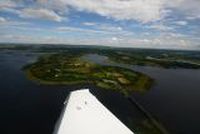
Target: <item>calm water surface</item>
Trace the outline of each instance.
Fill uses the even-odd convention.
[[[170,133],[175,134],[194,134],[200,133],[200,70],[184,69],[165,69],[154,67],[129,66],[126,65],[110,63],[107,57],[95,54],[91,54],[83,57],[83,58],[100,64],[106,65],[119,66],[124,67],[144,73],[150,76],[155,79],[156,83],[151,89],[151,90],[144,94],[133,94],[133,97],[147,110],[159,121],[168,129]]]
[[[152,113],[167,126],[173,133],[180,134],[187,134],[200,133],[200,76],[200,70],[178,69],[165,69],[146,67],[148,68],[134,68],[137,70],[145,73],[154,78],[156,82],[155,86],[147,93],[143,95],[135,95],[134,97],[147,109]]]
[[[45,86],[39,85],[27,79],[21,68],[28,63],[34,62],[37,58],[41,54],[21,51],[0,51],[0,117],[1,121],[0,132],[2,134],[51,134],[58,119],[63,107],[63,103],[69,92],[69,91],[82,88],[90,88],[92,93],[118,117],[126,124],[129,125],[129,121],[131,118],[133,122],[138,122],[144,119],[144,115],[133,105],[121,95],[110,91],[100,90],[92,86],[87,85],[83,87],[81,86]],[[200,103],[200,70],[178,69],[165,69],[150,67],[127,66],[123,65],[110,63],[106,57],[93,54],[82,57],[86,59],[100,64],[109,65],[122,66],[145,73],[149,75],[156,80],[156,83],[149,92],[142,94],[133,94],[133,97],[160,122],[173,134],[196,134],[200,133]]]
[[[34,62],[41,53],[36,53],[21,51],[0,51],[0,117],[1,121],[0,130],[0,134],[50,134],[53,132],[56,122],[58,119],[63,108],[65,99],[69,93],[69,91],[78,89],[83,88],[90,88],[92,93],[107,107],[119,118],[126,124],[130,127],[135,124],[130,124],[130,119],[136,123],[146,118],[143,113],[142,113],[126,99],[120,94],[109,91],[104,90],[100,90],[90,85],[80,86],[45,86],[39,85],[27,79],[23,71],[21,70],[24,65]]]

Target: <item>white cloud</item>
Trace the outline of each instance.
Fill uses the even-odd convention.
[[[115,25],[108,23],[104,23],[88,22],[84,22],[83,25],[85,25],[92,29],[92,30],[96,31],[100,31],[107,34],[112,34],[116,36],[134,36],[134,32],[130,30],[131,31],[125,30],[122,26],[115,24]]]
[[[110,38],[113,40],[111,41],[118,41],[118,39],[119,38],[115,37]]]
[[[75,27],[70,27],[64,26],[66,27],[59,27],[55,29],[56,31],[61,32],[78,32],[88,34],[88,33],[97,34],[101,34],[99,33],[104,34],[108,34],[108,32],[104,31],[97,30],[87,29]]]
[[[85,23],[81,23],[86,26],[91,26],[93,28],[106,31],[114,31],[112,32],[119,31],[123,31],[123,28],[119,26],[114,26],[110,24],[102,23],[88,22],[83,22]]]
[[[61,21],[60,16],[56,13],[63,14],[68,13],[71,8],[75,10],[83,12],[94,13],[108,18],[112,18],[116,20],[133,20],[144,23],[154,22],[163,19],[167,16],[171,14],[172,16],[176,11],[180,14],[185,15],[185,18],[193,19],[200,18],[200,7],[199,9],[200,1],[198,0],[172,0],[174,1],[166,0],[36,0],[37,4],[31,6],[33,7],[46,8],[44,9],[38,9],[40,13],[36,13],[36,9],[29,9],[27,16],[34,16],[34,18],[38,17],[40,18],[44,16],[52,20]],[[14,1],[8,0],[0,1],[0,9],[2,8],[19,7],[22,0]],[[54,12],[57,11],[57,13]]]
[[[56,30],[59,32],[76,32],[88,34],[94,34],[99,35],[97,34],[105,35],[126,36],[131,36],[135,33],[129,31],[123,30],[123,28],[119,26],[112,26],[108,24],[101,24],[93,23],[96,25],[91,25],[92,28],[88,28],[72,27],[68,27],[66,26],[62,27],[58,27]]]
[[[200,7],[199,9],[200,1],[198,0],[174,0],[172,1],[168,0],[167,5],[167,7],[174,9],[177,11],[179,11],[179,13],[185,15],[187,19],[188,18],[199,19],[200,17]]]
[[[34,0],[38,3],[25,4],[22,0],[0,0],[0,11],[11,13],[23,18],[45,19],[60,22],[71,13],[76,15],[77,11],[96,14],[104,17],[121,21],[116,21],[112,24],[106,24],[91,19],[82,24],[78,27],[62,27],[56,28],[49,26],[49,29],[37,29],[38,32],[44,32],[44,36],[48,32],[52,32],[52,36],[41,38],[39,39],[43,42],[52,40],[65,43],[66,42],[70,42],[76,44],[86,43],[84,44],[94,44],[117,45],[126,44],[125,46],[155,47],[166,48],[173,47],[171,48],[180,47],[195,47],[199,40],[193,40],[192,36],[199,37],[199,28],[198,24],[189,22],[195,19],[200,19],[200,0],[128,0]],[[28,31],[28,27],[30,27],[29,31],[37,31],[31,30],[32,26],[24,24],[21,22],[17,23],[14,17],[8,15],[8,17],[0,17],[1,29],[5,30],[0,33],[9,33],[8,29],[16,32],[16,33],[23,29]],[[193,30],[187,31],[186,32],[190,37],[182,34],[184,31],[178,30],[177,32],[176,29],[187,25],[190,29],[193,25]],[[128,20],[134,20],[143,24],[136,23],[132,21],[125,21]],[[65,38],[67,34],[71,36],[67,40]],[[32,21],[27,19],[27,21],[34,25]],[[78,20],[75,24],[79,24],[79,17]],[[82,28],[80,27],[84,25],[87,27]],[[110,23],[114,21],[106,21]],[[134,27],[130,27],[133,23]],[[38,38],[34,38],[39,42]],[[71,10],[76,10],[75,13]],[[63,36],[58,36],[62,34]],[[74,21],[74,17],[72,21]],[[179,21],[175,20],[179,19]]]
[[[0,36],[0,42],[15,42],[34,43],[40,43],[38,44],[45,43],[54,44],[54,43],[58,44],[58,43],[62,44],[87,45],[103,45],[107,46],[126,47],[134,47],[145,48],[149,48],[176,49],[187,49],[187,50],[191,49],[195,50],[200,49],[199,44],[195,41],[186,37],[174,36],[170,36],[170,34],[163,34],[159,36],[153,37],[144,38],[124,37],[117,37],[112,35],[99,37],[100,38],[93,38],[93,36],[89,36],[86,38],[82,38],[79,36],[75,37],[75,36],[70,37],[66,36],[46,35],[42,36],[38,35],[33,35],[9,34],[5,34]]]
[[[8,7],[3,7],[5,8],[0,9],[0,11],[3,11],[9,13],[16,14],[20,14],[20,11],[16,9]]]
[[[0,24],[3,23],[5,23],[7,21],[4,17],[0,17]]]
[[[21,28],[21,26],[26,26],[30,27],[32,24],[32,23],[21,21],[16,21],[10,20],[3,18],[1,20],[1,16],[0,19],[0,28],[9,28],[7,29],[15,27],[17,28]]]
[[[49,1],[47,0],[35,0],[39,3],[41,4],[45,4]]]
[[[173,22],[177,25],[184,26],[188,24],[188,22],[186,21],[175,21],[177,22]]]
[[[72,8],[79,11],[82,11],[90,13],[95,13],[108,18],[113,18],[117,20],[135,20],[144,23],[152,22],[156,21],[161,20],[166,16],[170,14],[172,14],[177,11],[184,15],[192,17],[199,17],[200,19],[200,7],[199,9],[200,1],[198,0],[175,0],[171,1],[167,0],[83,0],[52,0],[54,4],[53,3],[54,7],[50,7],[53,8],[58,7],[62,9],[68,10],[68,8]],[[48,5],[52,5],[48,0]],[[42,0],[43,2],[41,3],[45,3],[46,0]]]
[[[106,24],[99,24],[96,28],[106,31],[117,32],[123,31],[123,28],[119,26],[113,26]]]
[[[161,9],[163,4],[162,0],[122,0],[96,0],[66,0],[68,1],[59,0],[62,2],[68,6],[69,6],[79,11],[84,11],[89,12],[96,13],[102,16],[108,17],[109,18],[113,18],[119,20],[136,20],[144,23],[158,20],[163,17],[164,13]]]
[[[81,24],[84,24],[82,25],[89,26],[95,26],[97,24],[93,22],[85,22]]]
[[[50,20],[54,21],[61,22],[63,18],[57,14],[53,11],[51,10],[40,8],[41,9],[26,8],[27,9],[23,9],[19,15],[20,17],[25,18],[34,18],[34,19],[36,18]]]
[[[16,7],[16,3],[10,0],[1,0],[0,3],[0,10],[4,8],[11,8]]]
[[[150,25],[146,26],[146,28],[155,29],[155,30],[164,31],[173,31],[174,29],[175,28],[162,24],[152,24],[154,25]]]

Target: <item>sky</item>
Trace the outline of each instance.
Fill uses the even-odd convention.
[[[0,43],[22,43],[45,44],[57,44],[92,45],[97,45],[121,47],[152,48],[173,49],[200,50],[200,0],[0,0]]]

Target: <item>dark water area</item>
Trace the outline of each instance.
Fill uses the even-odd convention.
[[[27,79],[21,68],[25,65],[34,62],[41,53],[37,53],[22,51],[0,51],[0,120],[1,118],[0,133],[4,134],[51,134],[64,106],[64,102],[70,91],[82,88],[90,88],[92,93],[109,109],[123,122],[131,128],[138,122],[139,122],[145,118],[144,113],[138,110],[137,106],[133,105],[130,101],[120,94],[105,90],[99,89],[91,85],[79,86],[49,86],[39,85]],[[144,107],[147,111],[167,128],[171,134],[183,134],[200,133],[200,114],[200,70],[178,69],[165,69],[153,67],[129,66],[118,64],[116,64],[109,62],[107,57],[92,54],[94,55],[86,55],[85,59],[101,64],[107,65],[120,66],[135,70],[147,74],[155,79],[156,83],[149,91],[144,94],[140,94],[134,93],[132,97],[137,100],[138,103]],[[132,124],[130,125],[130,118]]]
[[[137,107],[131,104],[125,97],[120,94],[110,91],[99,89],[91,85],[79,86],[49,86],[39,85],[27,79],[25,74],[21,68],[25,65],[34,62],[41,53],[36,53],[24,51],[0,51],[0,117],[1,121],[0,130],[0,134],[52,134],[64,106],[64,102],[70,91],[83,88],[89,88],[94,95],[123,122],[127,125],[132,128],[133,122],[138,123],[146,117],[137,109]],[[130,118],[132,123],[130,125]]]
[[[153,116],[157,121],[162,123],[167,130],[172,134],[200,134],[200,70],[188,69],[166,69],[154,67],[130,66],[109,62],[107,57],[94,54],[90,54],[82,58],[99,64],[116,66],[128,68],[148,75],[154,79],[155,83],[153,87],[147,92],[143,94],[134,93],[132,97],[137,100],[137,102]]]
[[[53,131],[53,127],[58,116],[60,111],[62,110],[63,102],[68,92],[67,90],[62,90],[62,87],[57,87],[41,86],[34,83],[26,79],[24,72],[21,70],[22,66],[35,60],[37,56],[35,53],[30,55],[26,53],[20,52],[0,52],[0,112],[0,118],[1,120],[0,133],[3,134],[49,134]]]
[[[134,98],[150,112],[158,118],[158,120],[162,121],[164,125],[168,127],[171,133],[178,134],[185,134],[200,133],[200,95],[200,70],[178,69],[165,69],[148,67],[144,68],[137,67],[134,69],[147,74],[155,79],[156,83],[148,93],[142,95],[138,94],[134,94]]]

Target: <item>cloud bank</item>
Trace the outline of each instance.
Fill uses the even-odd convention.
[[[200,7],[199,9],[200,0],[121,0],[0,0],[0,40],[3,41],[22,42],[53,43],[87,44],[120,46],[124,45],[124,47],[140,47],[177,48],[192,49],[199,48],[200,36]]]

